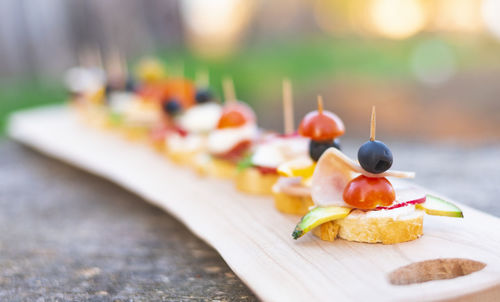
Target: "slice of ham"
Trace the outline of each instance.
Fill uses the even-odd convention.
[[[273,187],[273,191],[279,193],[283,193],[287,195],[293,196],[306,197],[311,195],[311,189],[308,187],[303,185],[300,177],[280,177],[277,182]]]
[[[220,159],[226,160],[231,162],[236,163],[244,156],[245,152],[247,152],[252,145],[252,142],[249,140],[243,140],[237,144],[228,151],[224,153],[220,154],[214,154],[214,156]]]
[[[272,167],[269,167],[261,166],[254,165],[252,166],[259,170],[260,173],[264,175],[274,174],[278,174],[277,169]]]
[[[168,127],[164,125],[160,125],[155,127],[150,131],[150,139],[155,142],[162,141],[164,140],[166,136],[168,131]]]
[[[381,173],[377,174],[373,174],[364,170],[359,164],[351,159],[339,150],[335,148],[330,148],[325,151],[318,162],[318,166],[320,161],[324,158],[325,160],[332,161],[337,161],[341,162],[343,166],[347,167],[353,172],[357,173],[362,174],[368,177],[386,177],[409,178],[415,178],[415,172],[410,172],[391,170]]]
[[[313,201],[318,205],[328,206],[331,205],[350,207],[343,200],[343,191],[349,181],[358,175],[362,174],[368,177],[388,177],[413,178],[415,174],[413,172],[393,171],[389,171],[379,174],[372,174],[364,171],[360,165],[335,148],[328,148],[321,157],[318,162],[312,178],[312,186],[311,193]],[[398,201],[398,189],[395,187],[397,198]]]

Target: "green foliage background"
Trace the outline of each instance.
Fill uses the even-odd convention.
[[[210,71],[211,83],[220,95],[221,89],[220,85],[222,77],[229,75],[233,77],[238,97],[250,103],[257,101],[278,91],[283,77],[289,77],[294,84],[294,90],[306,89],[321,80],[327,79],[362,77],[385,81],[398,80],[413,80],[409,62],[413,50],[419,42],[436,38],[422,35],[405,41],[377,40],[362,38],[311,38],[299,40],[273,41],[263,41],[257,44],[248,45],[231,56],[213,60],[203,59],[184,49],[164,49],[152,54],[163,60],[171,70],[183,63],[186,76],[193,78],[198,68],[206,68]],[[42,75],[27,75],[14,79],[4,79],[0,81],[0,135],[4,133],[9,113],[13,111],[36,106],[64,102],[66,95],[62,82],[62,77],[53,78]],[[478,69],[500,65],[497,58],[499,48],[497,44],[486,39],[471,41],[457,37],[439,38],[453,50],[460,70]],[[129,62],[132,66],[138,58]]]

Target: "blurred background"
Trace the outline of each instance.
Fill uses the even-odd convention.
[[[215,251],[196,238],[172,216],[138,201],[138,197],[107,181],[79,171],[40,155],[6,138],[7,117],[12,111],[48,104],[64,103],[69,99],[63,80],[66,69],[80,64],[108,66],[118,52],[126,59],[130,72],[143,57],[154,57],[164,62],[170,75],[194,78],[198,71],[208,69],[212,88],[221,96],[221,79],[229,75],[234,79],[237,97],[254,107],[261,127],[282,131],[282,79],[288,76],[293,84],[296,126],[305,113],[316,108],[316,95],[323,95],[326,108],[338,114],[347,126],[341,148],[354,159],[361,143],[368,139],[371,107],[377,105],[377,138],[387,143],[394,154],[394,169],[417,172],[415,183],[462,203],[500,217],[500,72],[500,0],[0,0],[0,230],[0,301],[117,301],[148,300],[177,301],[184,300],[253,301],[257,299],[231,271]]]
[[[14,110],[42,104],[65,102],[66,96],[62,80],[64,70],[81,62],[82,54],[98,51],[105,63],[107,54],[118,49],[126,58],[131,68],[143,56],[153,56],[162,59],[173,74],[183,65],[185,75],[192,78],[201,67],[210,70],[211,85],[220,92],[221,77],[231,75],[234,79],[238,98],[253,105],[263,127],[281,131],[281,80],[288,76],[293,82],[297,121],[308,111],[314,109],[317,94],[323,94],[327,108],[341,116],[347,127],[346,137],[367,137],[371,106],[376,104],[378,116],[378,134],[381,139],[427,140],[465,144],[488,144],[500,141],[500,41],[500,0],[176,0],[74,0],[0,0],[0,119],[2,132],[5,128],[7,114]]]

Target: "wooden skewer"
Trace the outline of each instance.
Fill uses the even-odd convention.
[[[96,61],[93,62],[95,67],[99,68],[103,68],[103,62],[102,58],[101,49],[98,44],[96,44],[93,49],[94,56],[94,60]]]
[[[129,73],[127,64],[126,59],[123,53],[122,52],[118,52],[119,59],[120,65],[121,74],[125,80],[128,77]]]
[[[86,60],[84,52],[82,49],[79,49],[77,52],[77,58],[78,66],[83,67],[85,67],[86,63]]]
[[[181,82],[182,87],[183,95],[186,95],[187,93],[187,86],[185,80],[184,82],[183,80],[185,77],[185,65],[183,60],[181,60],[177,62],[176,71],[178,78],[183,81]]]
[[[177,71],[179,78],[184,78],[185,74],[185,68],[184,61],[182,60],[178,62]]]
[[[201,69],[196,72],[196,83],[198,87],[206,88],[209,87],[209,73],[207,69]]]
[[[370,141],[374,141],[375,140],[376,130],[376,113],[375,106],[373,106],[372,109],[371,119],[370,136]]]
[[[231,77],[225,77],[223,80],[223,90],[224,96],[226,103],[233,102],[237,101],[236,100],[235,90],[234,87],[234,83]]]
[[[96,50],[89,46],[85,46],[85,47],[80,48],[77,54],[77,58],[78,60],[79,66],[88,68],[93,67],[96,62],[95,54],[94,51]]]
[[[293,133],[294,131],[294,117],[293,98],[291,84],[289,80],[290,79],[284,79],[283,82],[283,101],[284,123],[284,128],[285,134],[289,135]]]
[[[107,52],[106,61],[106,67],[108,75],[112,78],[120,77],[124,75],[124,69],[123,71],[122,61],[120,53],[117,49],[111,49]]]
[[[317,97],[318,109],[318,113],[321,114],[323,113],[323,99],[321,95],[318,95]]]

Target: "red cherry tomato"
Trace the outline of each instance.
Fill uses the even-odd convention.
[[[183,109],[188,108],[194,104],[195,88],[192,82],[188,80],[184,79],[170,79],[157,83],[153,83],[144,85],[139,88],[138,94],[146,99],[154,100],[160,102],[165,102],[171,99],[178,99]]]
[[[152,84],[144,84],[139,87],[138,91],[138,95],[145,99],[159,101],[163,98],[163,88],[159,83],[156,83]]]
[[[312,111],[305,116],[300,123],[298,131],[300,135],[311,138],[312,140],[319,141],[324,141],[333,139],[340,136],[344,134],[345,130],[344,125],[342,121],[338,116],[331,112],[327,111],[322,111],[322,113],[316,111]]]
[[[255,115],[252,109],[247,105],[243,103],[239,102],[233,102],[225,106],[223,110],[217,126],[218,129],[230,128],[242,126],[248,122],[251,122],[255,120]]]
[[[390,206],[394,201],[396,196],[395,191],[391,183],[385,177],[375,178],[367,177],[363,175],[360,175],[349,182],[345,188],[343,194],[343,198],[346,203],[356,208],[363,209],[373,209],[379,206]]]
[[[178,78],[180,79],[173,79],[167,80],[164,84],[163,89],[164,87],[164,93],[162,101],[167,101],[171,99],[175,99],[179,100],[181,105],[184,110],[190,107],[194,104],[195,94],[195,89],[194,85],[191,80],[184,79]]]

